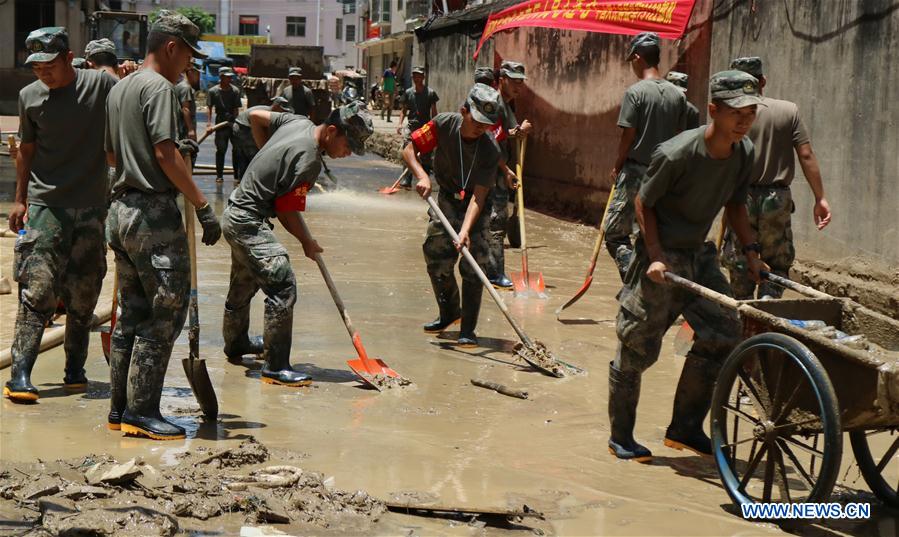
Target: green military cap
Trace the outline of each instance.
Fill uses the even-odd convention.
[[[501,62],[500,75],[503,76],[514,79],[526,79],[525,72],[525,67],[522,63],[508,60]]]
[[[101,39],[93,40],[88,43],[85,48],[85,58],[91,58],[94,54],[107,53],[116,56],[116,46],[111,40],[104,38]]]
[[[492,125],[496,123],[499,119],[500,103],[500,95],[498,91],[491,87],[477,82],[470,91],[466,101],[473,118],[476,122]]]
[[[637,35],[631,40],[629,49],[626,57],[626,61],[631,61],[636,53],[649,50],[659,50],[660,46],[660,38],[656,33],[650,32],[644,32]]]
[[[339,108],[339,116],[340,126],[344,131],[347,137],[351,150],[358,155],[365,155],[365,142],[371,135],[374,131],[372,121],[364,106],[357,101]]]
[[[88,67],[85,58],[79,57],[74,57],[72,63],[73,68],[83,69],[87,69]]]
[[[220,68],[218,73],[220,77],[225,76],[230,77],[234,77],[234,72],[228,67],[223,67],[221,68]]]
[[[734,59],[731,63],[730,68],[748,73],[754,77],[759,78],[763,76],[762,61],[760,57],[743,57]]]
[[[61,53],[67,53],[69,50],[69,45],[67,32],[64,27],[44,27],[31,32],[26,39],[25,46],[30,54],[25,61],[26,65],[35,62],[48,62],[53,60]]]
[[[186,17],[176,12],[165,10],[161,10],[157,18],[150,28],[150,32],[157,32],[179,37],[191,48],[195,57],[202,58],[208,57],[198,46],[198,41],[200,34],[200,29]]]
[[[411,74],[415,75],[416,74],[425,75],[425,71],[424,67],[420,66],[416,66],[412,68]]]
[[[688,75],[684,73],[675,71],[671,71],[665,76],[666,80],[679,87],[685,90],[688,88]]]
[[[711,77],[710,84],[711,100],[720,101],[733,108],[741,108],[762,103],[759,91],[759,81],[753,76],[740,70],[730,70],[717,73]]]
[[[300,67],[290,67],[288,73],[288,77],[297,76],[302,76],[302,71]]]
[[[271,104],[273,105],[277,104],[283,111],[293,113],[293,109],[289,106],[290,102],[284,97],[279,95],[271,98]]]
[[[492,86],[495,81],[495,77],[493,68],[488,67],[477,67],[474,73],[474,83],[481,83],[490,86]]]

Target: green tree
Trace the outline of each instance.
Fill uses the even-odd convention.
[[[215,33],[216,30],[215,25],[216,20],[214,15],[198,7],[179,7],[174,10],[183,15],[193,22],[200,30],[201,34],[208,33]],[[153,10],[149,15],[149,20],[151,25],[159,16],[160,9]]]

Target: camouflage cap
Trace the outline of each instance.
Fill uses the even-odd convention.
[[[186,17],[179,13],[167,10],[161,10],[151,27],[149,32],[157,32],[179,37],[191,48],[195,57],[202,58],[208,57],[198,46],[198,41],[200,34],[200,29]]]
[[[650,32],[644,32],[637,35],[631,40],[629,49],[626,57],[626,61],[631,61],[636,53],[649,50],[660,50],[660,38],[656,33]]]
[[[356,101],[339,108],[339,117],[340,125],[347,137],[351,150],[358,155],[365,155],[365,142],[371,135],[374,131],[372,121],[368,113],[360,102]]]
[[[501,62],[500,75],[503,76],[514,79],[519,79],[523,80],[526,79],[525,72],[525,67],[522,63],[508,60]]]
[[[476,83],[470,91],[466,103],[474,120],[480,123],[492,125],[496,123],[499,119],[500,103],[500,96],[497,90],[484,84]]]
[[[710,92],[712,101],[720,101],[733,108],[741,108],[762,103],[759,92],[759,81],[751,75],[742,71],[734,70],[729,70],[714,74],[710,80]]]
[[[734,59],[731,63],[730,68],[745,72],[757,78],[763,77],[762,62],[761,57],[752,57],[743,57]]]
[[[300,67],[290,67],[288,73],[288,77],[297,76],[302,76],[302,71]]]
[[[85,58],[79,57],[74,57],[72,63],[73,68],[83,69],[87,69],[88,67]]]
[[[476,67],[474,74],[474,83],[481,83],[490,86],[492,86],[495,81],[495,77],[493,68],[488,67]]]
[[[414,75],[416,74],[425,75],[425,71],[424,67],[420,66],[416,66],[412,68],[411,74]]]
[[[684,73],[675,71],[669,71],[666,76],[665,79],[675,85],[685,90],[688,88],[688,75]]]
[[[64,27],[44,27],[31,32],[26,39],[25,44],[27,50],[30,54],[25,61],[26,65],[36,62],[48,62],[53,60],[61,53],[66,53],[70,50],[67,31]]]
[[[219,69],[218,73],[219,77],[227,76],[228,77],[234,77],[234,72],[228,67],[223,67]]]
[[[116,46],[111,40],[104,38],[101,39],[93,40],[86,45],[84,54],[87,59],[96,54],[106,53],[116,56]]]

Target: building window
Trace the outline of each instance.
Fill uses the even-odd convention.
[[[239,15],[239,35],[259,35],[259,17],[255,15]]]
[[[391,0],[382,0],[381,22],[390,22],[391,18],[390,19],[391,13]]]
[[[355,0],[343,0],[343,14],[352,14],[356,13],[356,4]]]
[[[356,29],[355,25],[346,25],[346,32],[345,36],[347,42],[355,42],[356,38]]]
[[[341,19],[336,19],[335,35],[335,39],[339,41],[343,39],[343,20]]]
[[[403,9],[403,0],[397,0],[397,7],[398,11],[402,11]]]
[[[286,19],[286,35],[290,37],[306,37],[306,17],[288,16]]]

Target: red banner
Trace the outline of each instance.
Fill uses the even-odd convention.
[[[474,56],[476,58],[483,44],[494,34],[501,31],[518,27],[542,27],[616,34],[635,35],[642,32],[653,31],[663,38],[674,39],[682,38],[696,0],[529,0],[490,15]]]

